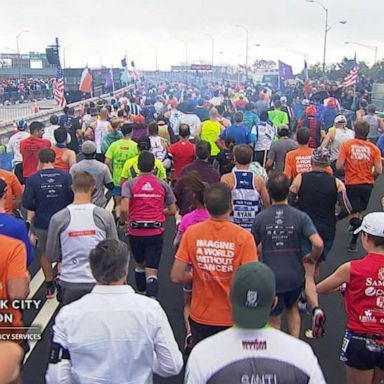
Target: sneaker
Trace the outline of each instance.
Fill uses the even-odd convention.
[[[298,306],[299,312],[303,314],[308,314],[307,307],[307,300],[304,292],[302,292],[299,299],[297,304]]]
[[[190,333],[189,332],[186,336],[185,340],[184,351],[185,356],[189,356],[192,350],[192,334]]]
[[[46,293],[46,297],[47,299],[51,299],[55,297],[56,291],[56,290],[55,286],[53,282],[48,282],[50,283],[47,283]]]
[[[347,250],[350,253],[357,253],[358,249],[357,251],[357,243],[353,243],[351,242],[348,247]]]

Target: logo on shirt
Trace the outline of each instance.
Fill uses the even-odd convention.
[[[243,350],[266,350],[267,348],[267,344],[266,340],[260,340],[256,338],[257,339],[251,340],[246,340],[242,341],[242,344]]]
[[[257,307],[258,305],[258,300],[257,302],[258,296],[258,295],[257,291],[249,291],[251,290],[247,291],[247,296],[245,306],[250,307]]]
[[[384,268],[380,268],[378,272],[378,276],[379,280],[384,280]]]
[[[69,237],[79,237],[88,236],[92,236],[96,235],[96,230],[84,230],[82,231],[70,231],[68,234]]]
[[[142,186],[141,190],[146,191],[152,191],[154,190],[150,183],[148,182],[147,182]]]

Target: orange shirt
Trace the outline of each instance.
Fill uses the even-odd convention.
[[[345,185],[370,184],[374,184],[374,178],[372,172],[372,168],[375,162],[381,162],[381,154],[379,149],[373,143],[359,139],[351,139],[342,143],[339,150],[339,159],[345,160]]]
[[[291,151],[286,154],[284,172],[291,181],[299,174],[310,172],[312,171],[312,165],[311,160],[312,154],[314,150],[313,148],[305,147],[300,147]],[[327,167],[325,171],[329,174],[333,174],[332,167]]]
[[[26,267],[27,263],[27,257],[25,245],[22,241],[6,236],[0,235],[1,252],[0,253],[0,300],[5,300],[9,299],[8,292],[8,280],[24,278],[27,276],[27,271]],[[10,308],[12,303],[8,302],[8,309],[0,309],[0,314],[3,318],[3,321],[0,321],[0,327],[11,327],[9,326],[18,327],[23,326],[22,317],[20,311]],[[23,333],[19,330],[12,330],[0,329],[0,334],[8,334]],[[9,316],[13,318],[7,322],[5,318]]]
[[[13,212],[13,201],[14,197],[18,197],[22,195],[23,191],[22,187],[19,181],[15,175],[11,172],[6,171],[2,169],[0,169],[0,178],[1,178],[6,182],[8,190],[6,195],[5,208],[6,213],[12,214]]]
[[[63,160],[63,155],[70,149],[66,148],[63,148],[55,146],[51,147],[54,151],[56,156],[54,165],[55,169],[57,169],[67,173],[69,173],[69,168],[70,170],[69,163],[64,161]]]
[[[176,255],[176,259],[183,262],[192,264],[193,270],[193,285],[191,309],[190,315],[193,320],[202,324],[218,326],[229,326],[233,325],[229,295],[231,283],[235,273],[239,266],[248,262],[258,261],[257,250],[253,236],[246,230],[228,221],[221,221],[210,219],[204,222],[196,224],[188,228],[182,238],[180,246]]]

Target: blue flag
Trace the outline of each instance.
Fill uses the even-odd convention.
[[[279,60],[278,62],[279,74],[280,77],[283,82],[289,79],[293,79],[294,78],[292,68],[290,65],[286,64]]]

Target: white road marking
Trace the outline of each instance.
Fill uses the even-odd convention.
[[[33,278],[30,283],[30,292],[28,296],[28,299],[31,299],[37,292],[40,288],[41,286],[44,282],[44,275],[42,269],[40,268]],[[52,264],[52,268],[53,268],[57,265],[56,264],[57,263]]]

